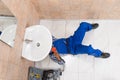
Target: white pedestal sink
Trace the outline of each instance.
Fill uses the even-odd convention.
[[[31,61],[40,61],[44,59],[49,53],[51,49],[52,45],[52,38],[51,34],[48,29],[44,26],[40,25],[33,25],[35,26],[31,26],[27,28],[26,29],[24,39],[22,53],[22,57],[23,57]]]

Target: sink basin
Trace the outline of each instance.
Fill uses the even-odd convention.
[[[51,49],[52,45],[52,38],[51,34],[48,29],[44,26],[40,25],[33,25],[35,26],[31,26],[27,28],[26,29],[24,39],[22,53],[22,57],[23,57],[31,61],[40,61],[44,59],[49,53]]]
[[[14,42],[15,38],[17,25],[15,24],[13,25],[11,25],[5,28],[2,32],[0,36],[0,40],[12,47],[14,46]]]

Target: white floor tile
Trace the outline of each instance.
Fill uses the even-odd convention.
[[[103,27],[105,26],[99,26],[101,27],[95,30],[94,29],[94,33],[93,37],[94,35],[93,41],[94,41],[92,45],[94,48],[97,48],[103,51],[108,51],[109,45],[109,36],[108,31]]]
[[[78,62],[79,64],[78,63],[79,67],[78,71],[81,73],[93,72],[94,70],[94,57],[92,56],[90,56],[86,54],[80,54],[79,56],[78,54],[79,60]]]
[[[79,73],[70,72],[72,73],[69,72],[67,73],[65,73],[64,76],[64,80],[79,80]]]
[[[92,30],[93,31],[86,32],[85,37],[83,39],[82,44],[87,45],[91,45],[89,44],[93,45],[94,43],[94,31]]]
[[[89,72],[85,73],[79,73],[79,80],[95,80],[94,77],[94,72]]]
[[[68,36],[73,35],[74,31],[79,27],[80,21],[78,20],[67,20],[66,23],[66,30],[65,37],[70,37]]]
[[[120,75],[120,63],[119,65],[120,57],[119,59],[120,55],[119,53],[120,53],[119,49],[120,47],[118,46],[119,47],[115,46],[110,46],[110,50],[111,56],[110,58],[103,60],[105,59],[96,59],[95,62],[95,80],[120,80],[119,73]]]
[[[51,32],[53,36],[55,36],[57,38],[64,38],[65,36],[65,27],[66,21],[64,20],[53,20],[52,32]]]
[[[120,20],[119,22],[117,21],[105,21],[101,22],[101,25],[106,27],[102,27],[103,31],[102,29],[102,35],[100,36],[105,36],[105,34],[107,38],[105,39],[107,39],[106,42],[104,38],[104,41],[100,41],[100,42],[95,44],[100,45],[101,45],[102,48],[102,44],[103,42],[103,47],[107,49],[105,50],[108,50],[109,53],[110,51],[111,57],[107,59],[95,59],[95,80],[120,80],[119,73],[120,75],[120,66],[119,62],[120,58],[119,59],[120,55],[119,53],[120,53],[119,49],[120,47],[119,42],[120,44],[120,38],[116,35],[120,34],[120,26],[119,28],[120,24]],[[107,35],[105,33],[106,31]]]
[[[59,69],[63,70],[63,66],[62,66],[51,60],[49,56],[48,56],[43,60],[35,63],[35,67],[42,69]]]
[[[43,25],[48,28],[50,32],[52,32],[52,28],[53,22],[52,20],[40,20],[40,25]]]
[[[70,55],[66,55],[62,58],[64,59],[66,63],[65,64],[65,71],[63,72],[71,72],[69,73],[75,72],[75,73],[79,72],[78,69],[79,69],[78,60],[79,60],[77,56]]]

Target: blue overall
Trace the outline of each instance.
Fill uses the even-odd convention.
[[[81,54],[85,54],[92,55],[96,57],[100,57],[102,53],[99,49],[94,49],[91,45],[87,46],[86,45],[82,45],[82,41],[84,37],[86,32],[91,30],[92,29],[92,25],[91,24],[86,22],[82,22],[82,24],[81,22],[78,28],[74,33],[73,35],[67,38],[62,38],[58,39],[53,42],[53,46],[56,47],[56,48],[58,52],[58,53],[63,54],[74,54],[72,55]]]

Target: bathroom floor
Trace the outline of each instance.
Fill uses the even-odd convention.
[[[120,30],[120,20],[40,20],[40,24],[46,26],[50,31],[56,38],[67,37],[73,34],[73,33],[78,27],[80,22],[86,21],[91,23],[95,23],[95,22],[99,23],[99,28],[98,28],[95,30],[94,30],[87,32],[83,41],[83,44],[87,45],[92,44],[94,48],[98,48],[102,50],[102,51],[106,51],[111,53],[111,57],[107,59],[95,58],[93,56],[89,56],[85,54],[73,55],[67,54],[69,55],[62,55],[63,58],[66,62],[64,71],[61,77],[61,80],[120,80],[119,73],[120,75],[120,63],[119,65],[120,57],[120,36],[119,38]],[[39,68],[48,69],[55,69],[59,68],[63,69],[63,67],[58,65],[58,64],[53,62],[48,56],[47,58],[42,61],[38,62],[35,63],[35,66]]]

